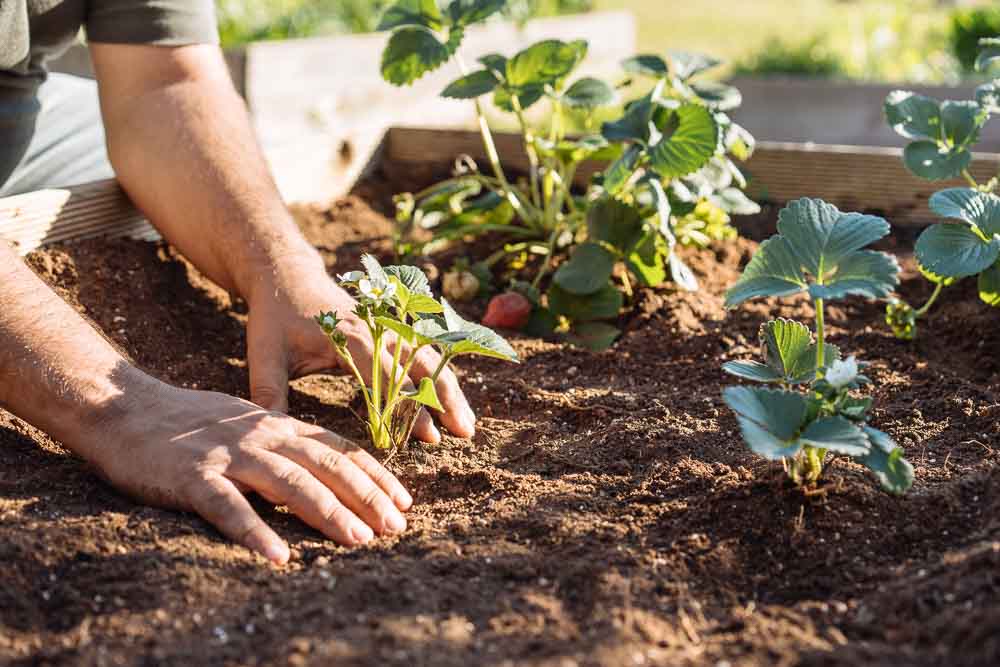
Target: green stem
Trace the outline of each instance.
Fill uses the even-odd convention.
[[[398,372],[403,344],[401,338],[397,335],[396,343],[394,348],[393,361],[386,400],[390,402],[395,399],[401,388],[406,375],[400,375]],[[402,322],[406,325],[406,316],[404,312]]]
[[[822,370],[825,364],[825,352],[824,299],[815,299],[817,344],[816,360],[817,378],[822,377]]]
[[[342,350],[335,346],[338,355],[343,359],[358,382],[361,388],[369,414],[370,421],[375,409],[368,391],[367,385],[360,371],[356,365],[350,352],[346,349]]]
[[[377,435],[375,444],[376,448],[381,448],[381,444],[383,431],[382,426],[382,395],[381,360],[383,348],[384,328],[379,325],[375,325],[372,329],[374,348],[372,363],[371,385],[374,410],[378,418],[378,422],[376,431]]]
[[[519,99],[516,95],[511,95],[511,102],[521,129],[526,153],[529,159],[530,169],[530,178],[532,202],[536,208],[544,209],[539,180],[539,157],[535,145],[534,136],[526,121]]]
[[[977,181],[973,178],[968,169],[962,169],[962,175],[968,184],[974,189],[978,189],[979,185]]]
[[[537,289],[551,266],[552,256],[553,258],[556,243],[561,232],[561,228],[558,224],[553,230],[549,238],[547,245],[548,251],[546,255],[545,260],[542,266],[532,282],[532,286]]]
[[[929,310],[942,292],[944,287],[943,282],[938,282],[932,294],[924,305],[914,313],[917,318],[924,316]]]

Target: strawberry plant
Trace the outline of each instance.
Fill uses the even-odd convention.
[[[870,468],[885,489],[895,493],[905,492],[912,484],[913,470],[900,449],[887,434],[868,425],[873,400],[853,392],[871,381],[859,372],[862,366],[853,356],[843,360],[840,349],[826,341],[824,303],[851,295],[886,298],[898,283],[899,266],[893,256],[864,248],[889,233],[889,224],[879,217],[843,212],[819,199],[800,199],[789,204],[779,213],[778,234],[762,243],[739,279],[726,293],[726,308],[734,308],[750,298],[789,296],[805,292],[815,307],[815,338],[807,325],[785,319],[770,320],[759,329],[763,361],[731,361],[722,367],[728,373],[766,386],[730,386],[723,391],[724,400],[736,414],[744,440],[751,450],[767,459],[782,459],[789,476],[799,486],[813,486],[822,474],[829,453],[847,456]]]
[[[367,327],[373,341],[370,379],[363,376],[347,344],[347,337],[339,328],[341,319],[336,312],[325,312],[316,317],[317,322],[361,387],[367,411],[367,428],[372,444],[378,449],[397,449],[408,439],[421,405],[437,410],[442,409],[434,386],[438,376],[456,356],[472,354],[517,361],[516,353],[504,339],[488,328],[465,320],[443,299],[439,302],[433,298],[426,275],[418,268],[410,266],[381,266],[373,256],[366,255],[361,259],[365,271],[354,271],[338,276],[338,283],[354,292],[358,302],[353,312]],[[441,361],[431,376],[423,378],[416,388],[410,388],[406,381],[418,352],[429,345],[440,353]],[[389,348],[391,333],[396,338],[392,345],[394,376],[383,376],[381,362],[383,351]]]
[[[720,62],[700,54],[639,55],[623,63],[628,78],[616,87],[595,78],[574,75],[589,50],[585,41],[542,40],[511,56],[489,53],[470,67],[459,54],[465,29],[504,8],[503,0],[454,0],[442,11],[434,0],[400,0],[385,13],[381,28],[392,31],[382,59],[382,74],[391,84],[406,85],[453,59],[463,74],[444,89],[441,95],[473,104],[489,165],[488,173],[467,156],[458,158],[454,176],[421,192],[397,196],[400,246],[407,251],[430,252],[441,244],[498,231],[506,242],[479,267],[491,268],[506,259],[509,269],[531,269],[530,286],[546,290],[530,322],[533,329],[570,329],[571,339],[595,347],[610,345],[618,331],[605,321],[616,319],[636,285],[655,286],[671,280],[682,289],[697,290],[697,279],[674,251],[679,242],[698,244],[732,236],[729,215],[754,213],[760,209],[744,195],[745,179],[733,159],[747,159],[754,148],[753,138],[725,114],[742,102],[738,89],[700,77]],[[518,125],[529,167],[523,178],[515,180],[505,168],[495,146],[483,100],[490,95],[494,106]],[[625,104],[618,118],[580,136],[570,134],[571,124],[594,128],[598,109],[618,107],[622,93],[637,79],[645,79],[641,96]],[[586,161],[607,161],[608,165],[583,191],[574,189],[577,172]],[[414,241],[421,234],[430,240]]]
[[[886,99],[885,114],[894,130],[911,141],[904,150],[904,164],[914,175],[931,181],[963,177],[969,187],[950,188],[935,193],[930,200],[930,207],[938,216],[958,222],[932,225],[921,234],[914,249],[922,274],[936,286],[927,302],[918,309],[897,298],[887,305],[886,320],[898,338],[910,340],[916,336],[918,320],[928,312],[944,288],[963,278],[978,276],[979,296],[989,305],[1000,306],[1000,198],[996,193],[1000,185],[1000,175],[983,184],[978,183],[968,169],[972,159],[972,151],[982,129],[992,116],[1000,113],[1000,77],[978,87],[973,101],[940,101],[903,91],[895,91]],[[984,39],[976,67],[984,72],[1000,61],[1000,39]]]

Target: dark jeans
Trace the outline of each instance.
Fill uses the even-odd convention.
[[[105,137],[99,106],[96,81],[58,73],[52,75],[39,87],[38,96],[40,109],[36,118],[34,132],[27,141],[26,150],[7,181],[0,186],[0,197],[46,188],[67,186],[114,177],[105,146]],[[0,136],[0,152],[5,143]],[[23,144],[15,150],[25,150]]]

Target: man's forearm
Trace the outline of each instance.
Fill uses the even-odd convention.
[[[247,298],[255,288],[268,286],[271,277],[266,272],[284,259],[321,264],[319,257],[304,240],[289,215],[271,177],[255,137],[246,108],[234,89],[218,49],[206,45],[171,49],[157,47],[96,44],[91,46],[99,77],[110,156],[121,184],[167,239],[218,284]],[[121,66],[123,49],[131,52],[130,59],[144,59],[143,65],[131,69],[144,75],[134,76]]]
[[[124,387],[147,381],[152,385],[156,382],[136,369],[75,311],[63,301],[28,268],[6,243],[0,241],[0,405],[66,444],[87,460],[94,460],[103,423],[127,408]]]

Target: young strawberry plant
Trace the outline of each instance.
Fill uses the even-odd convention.
[[[799,486],[812,486],[820,479],[829,454],[847,456],[870,468],[885,489],[902,494],[912,485],[913,469],[891,437],[867,424],[873,400],[853,392],[871,381],[860,373],[861,365],[853,356],[843,360],[839,349],[826,341],[824,304],[828,301],[854,295],[884,299],[898,283],[899,266],[893,256],[864,248],[889,233],[889,224],[879,217],[843,212],[819,199],[800,199],[789,204],[779,213],[778,234],[763,242],[738,281],[727,291],[725,305],[731,309],[751,298],[808,294],[815,308],[815,336],[805,324],[785,319],[770,320],[759,329],[764,361],[735,361],[724,364],[723,370],[743,379],[768,385],[728,387],[723,392],[724,400],[736,414],[744,440],[751,450],[767,459],[781,459],[790,478]]]
[[[435,387],[438,376],[456,356],[472,354],[517,361],[516,353],[504,339],[484,326],[466,321],[443,299],[439,302],[433,298],[426,275],[418,268],[410,266],[381,266],[373,256],[366,255],[361,259],[365,271],[353,271],[337,277],[340,284],[354,292],[358,303],[353,312],[367,327],[374,343],[372,354],[370,378],[364,378],[347,344],[347,337],[338,327],[342,320],[336,312],[321,313],[315,319],[361,387],[367,411],[367,429],[373,445],[379,449],[397,449],[406,443],[421,406],[442,410]],[[442,359],[431,376],[423,378],[416,388],[409,388],[406,380],[419,350],[428,346],[437,349]],[[392,345],[394,376],[383,376],[381,361],[384,350],[389,349],[390,335],[396,337]]]
[[[973,148],[982,129],[992,116],[1000,114],[1000,77],[978,87],[973,101],[940,101],[903,91],[890,93],[885,105],[886,117],[896,132],[913,141],[904,148],[904,164],[915,175],[928,180],[965,179],[969,187],[951,188],[937,192],[930,198],[930,207],[936,215],[959,222],[933,225],[923,232],[916,243],[915,252],[922,274],[936,285],[928,301],[918,308],[896,298],[887,305],[886,320],[898,338],[910,340],[916,336],[918,320],[928,312],[944,288],[963,278],[978,276],[979,293],[983,301],[992,306],[1000,306],[1000,198],[995,194],[1000,186],[1000,175],[981,185],[969,171]],[[983,72],[1000,62],[1000,39],[984,39],[976,68]]]
[[[754,138],[725,114],[742,102],[738,89],[699,77],[720,63],[700,54],[639,55],[623,63],[629,79],[617,87],[591,77],[573,75],[589,50],[585,41],[544,40],[508,57],[497,53],[484,56],[471,68],[458,53],[466,27],[491,16],[505,5],[505,1],[455,0],[442,12],[434,0],[401,0],[387,11],[381,27],[392,32],[381,62],[384,79],[398,85],[406,85],[453,59],[464,74],[445,88],[442,96],[473,103],[489,164],[488,173],[467,156],[458,158],[454,177],[418,193],[401,195],[396,199],[402,249],[428,253],[441,244],[499,231],[503,245],[478,268],[490,269],[506,261],[509,269],[528,268],[532,290],[545,289],[526,325],[534,332],[568,328],[571,339],[594,348],[610,345],[619,331],[605,321],[616,319],[636,285],[653,286],[672,280],[682,289],[698,289],[696,278],[674,251],[679,242],[701,244],[732,236],[728,215],[754,213],[760,209],[742,193],[747,181],[732,159],[746,159],[753,150]],[[486,96],[518,125],[528,160],[527,173],[520,179],[511,178],[497,151],[483,101]],[[597,109],[618,105],[621,92],[637,78],[646,79],[645,94],[626,104],[619,119],[601,124],[600,133],[571,136],[572,123],[594,128]],[[573,189],[581,164],[602,159],[610,165],[582,190]],[[472,281],[462,277],[470,287],[462,290],[456,278],[449,281],[454,293],[470,294]],[[507,307],[520,299],[501,295]],[[422,243],[413,239],[417,230],[427,237]]]

